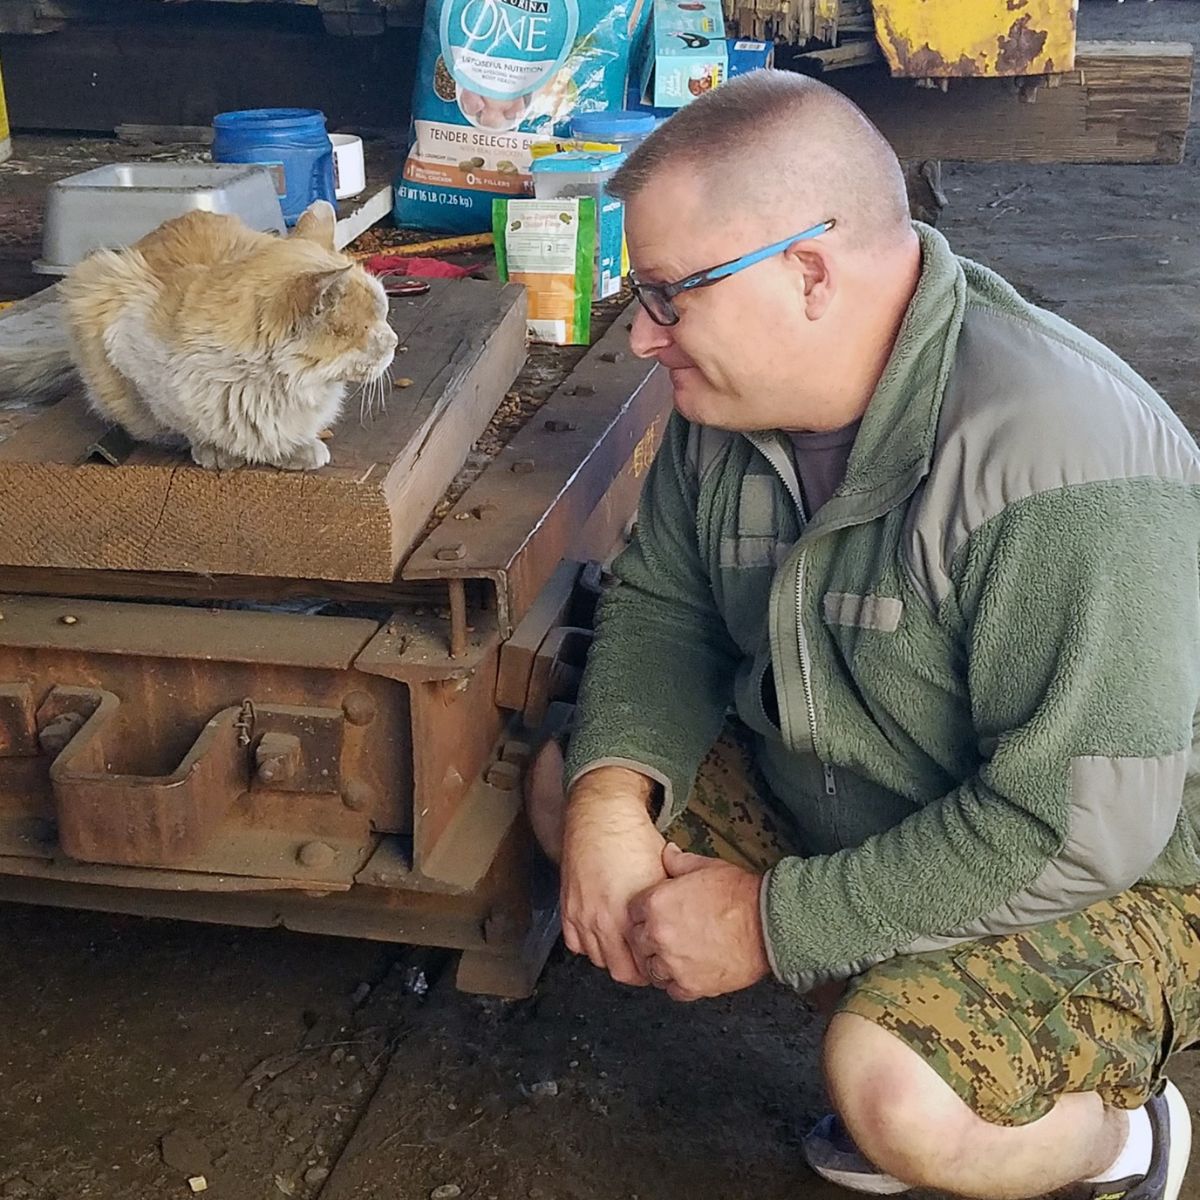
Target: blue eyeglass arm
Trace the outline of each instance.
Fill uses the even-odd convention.
[[[710,284],[730,276],[782,252],[795,243],[822,235],[835,226],[835,219],[829,219],[792,236],[726,263],[709,269],[676,284],[670,290],[671,294]]]

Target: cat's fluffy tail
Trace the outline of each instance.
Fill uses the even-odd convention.
[[[71,359],[68,346],[64,343],[60,345],[43,345],[24,347],[0,346],[0,402],[43,403],[61,399],[79,380]]]

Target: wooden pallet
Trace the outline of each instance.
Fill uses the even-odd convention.
[[[467,280],[435,283],[428,297],[392,301],[391,320],[406,350],[399,354],[392,373],[412,380],[412,386],[392,392],[387,413],[363,425],[352,403],[333,434],[333,464],[315,473],[252,468],[220,473],[199,468],[183,456],[140,445],[119,467],[94,459],[88,451],[104,430],[77,393],[23,423],[0,446],[0,566],[38,568],[190,573],[388,583],[425,527],[429,513],[461,467],[472,444],[486,426],[525,361],[525,292],[517,286]]]

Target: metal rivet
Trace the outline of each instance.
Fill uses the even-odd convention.
[[[527,474],[532,473],[535,469],[535,464],[533,460],[523,459],[514,462],[511,467],[512,472],[518,474]]]
[[[435,554],[435,558],[439,561],[459,561],[466,557],[466,549],[464,544],[460,543],[455,543],[438,549]]]
[[[360,726],[369,724],[374,718],[376,714],[376,705],[373,697],[363,691],[355,691],[350,693],[343,699],[341,707],[346,720],[353,725]]]
[[[297,860],[302,866],[313,869],[321,869],[329,867],[336,860],[336,852],[333,847],[323,842],[313,841],[302,845],[297,854]]]
[[[72,615],[64,615],[59,618],[59,623],[70,626],[78,623],[78,618]]]
[[[348,780],[344,786],[341,794],[342,802],[346,808],[356,812],[365,811],[373,805],[374,793],[369,785],[359,780]]]

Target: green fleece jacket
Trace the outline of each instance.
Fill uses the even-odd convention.
[[[995,273],[955,256],[939,233],[920,225],[923,271],[889,363],[863,418],[840,489],[806,524],[788,445],[782,434],[741,435],[692,426],[675,414],[647,482],[634,539],[615,565],[616,585],[603,599],[566,768],[570,779],[605,763],[632,766],[663,785],[662,829],[683,807],[700,762],[732,706],[755,735],[758,760],[777,801],[792,813],[808,854],[782,860],[766,875],[760,896],[769,956],[778,978],[800,989],[853,974],[884,958],[1023,928],[1069,913],[1141,881],[1186,885],[1200,881],[1200,761],[1194,755],[1200,687],[1200,454],[1190,435],[1157,394],[1115,355],[1064,321],[1027,303]]]

